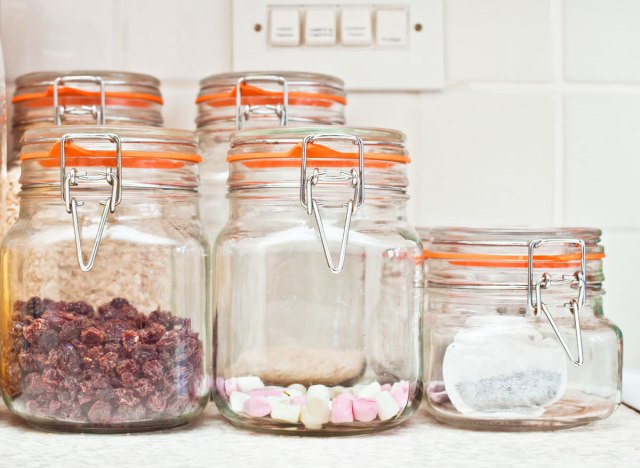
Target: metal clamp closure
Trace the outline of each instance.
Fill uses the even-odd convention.
[[[261,115],[276,114],[280,119],[280,126],[287,126],[288,122],[288,85],[287,81],[284,77],[275,75],[254,75],[238,78],[236,86],[236,130],[244,129],[246,120],[249,120],[251,113]],[[241,85],[251,82],[264,83],[276,83],[282,86],[282,94],[283,96],[282,103],[275,106],[266,105],[268,106],[258,105],[254,106],[246,105],[242,106]]]
[[[574,365],[579,366],[584,363],[584,357],[579,316],[581,310],[586,303],[586,245],[582,239],[540,239],[529,242],[528,251],[528,295],[527,308],[536,317],[541,310],[549,322],[569,359]],[[564,244],[576,246],[580,249],[580,270],[572,274],[552,275],[546,272],[534,282],[533,272],[534,262],[534,252],[536,248],[550,244]],[[542,289],[548,289],[553,285],[566,285],[578,288],[578,296],[564,305],[574,317],[574,321],[578,356],[575,358],[570,350],[555,321],[549,311],[548,306],[542,301]]]
[[[364,145],[361,139],[357,136],[345,134],[318,134],[305,137],[302,144],[300,187],[300,202],[309,216],[313,214],[317,225],[327,265],[332,273],[340,273],[344,266],[351,222],[353,216],[364,202]],[[319,204],[313,196],[313,189],[322,179],[333,181],[349,181],[354,190],[352,198],[342,205],[346,210],[339,260],[336,266],[329,250],[327,238],[319,209]],[[348,141],[358,146],[359,161],[357,171],[354,167],[349,171],[342,170],[336,175],[331,175],[326,171],[314,168],[312,174],[307,177],[307,146],[317,140]]]
[[[87,76],[65,76],[57,77],[53,83],[53,94],[54,122],[56,126],[62,125],[62,118],[64,114],[74,114],[76,115],[90,113],[96,118],[96,125],[105,125],[106,103],[104,80],[101,77],[85,75]],[[59,87],[64,84],[69,82],[84,83],[94,83],[99,86],[100,98],[100,103],[99,108],[95,106],[84,106],[69,108],[59,105]]]
[[[64,134],[60,142],[60,173],[61,193],[65,208],[72,216],[76,249],[79,265],[82,271],[90,271],[94,265],[98,250],[104,231],[109,213],[114,213],[122,198],[122,143],[118,135],[114,134]],[[111,187],[111,194],[104,201],[100,202],[104,207],[97,231],[89,261],[85,262],[83,253],[78,212],[78,207],[85,204],[71,195],[71,188],[78,186],[81,181],[97,182],[105,180]],[[81,172],[72,167],[68,174],[66,170],[66,156],[65,151],[66,143],[72,140],[84,140],[106,139],[116,145],[116,165],[115,174],[112,167],[106,167],[104,171],[96,171],[93,175],[84,170]]]

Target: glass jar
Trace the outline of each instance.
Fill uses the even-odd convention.
[[[19,219],[5,236],[0,253],[2,271],[0,340],[2,347],[0,374],[3,398],[11,411],[35,426],[58,430],[109,432],[159,429],[182,425],[199,413],[208,401],[211,379],[210,324],[209,249],[198,217],[197,164],[200,160],[192,132],[141,127],[136,128],[87,126],[39,128],[26,133],[22,150],[21,203]]]
[[[421,356],[422,246],[406,215],[407,189],[406,165],[409,161],[402,134],[391,130],[332,127],[306,127],[237,132],[232,139],[228,160],[230,164],[229,189],[230,219],[215,243],[216,287],[214,333],[216,389],[215,401],[223,415],[236,425],[263,431],[318,435],[365,433],[393,427],[410,417],[421,399]]]
[[[125,72],[105,71],[51,71],[25,74],[16,79],[16,89],[12,100],[13,106],[12,129],[12,148],[8,163],[8,179],[7,208],[4,218],[8,229],[18,217],[19,201],[17,197],[19,191],[21,139],[26,131],[33,128],[70,125],[162,126],[162,99],[159,80],[149,75]]]
[[[555,429],[580,425],[609,416],[621,401],[622,336],[620,330],[603,315],[603,286],[601,232],[595,229],[487,229],[441,228],[421,231],[425,248],[426,294],[424,339],[426,404],[430,413],[441,422],[467,428],[509,430]]]
[[[344,84],[340,79],[323,74],[292,72],[238,72],[214,75],[200,81],[201,88],[196,102],[198,106],[197,127],[200,154],[204,157],[201,172],[201,211],[204,224],[212,244],[227,221],[229,212],[226,196],[228,169],[226,158],[231,134],[236,130],[281,127],[279,126],[341,125],[345,123],[344,112],[346,101]]]

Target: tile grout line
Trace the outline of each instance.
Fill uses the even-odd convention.
[[[563,73],[564,69],[563,12],[562,0],[551,0],[551,33],[554,86],[553,94],[554,108],[554,159],[553,222],[555,226],[562,226],[565,221],[565,201],[564,174],[565,170],[564,111],[564,86]]]

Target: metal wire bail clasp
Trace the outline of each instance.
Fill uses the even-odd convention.
[[[54,122],[56,126],[62,125],[62,117],[65,113],[80,114],[90,113],[95,117],[97,125],[105,125],[105,120],[106,106],[105,87],[104,80],[97,76],[84,75],[82,76],[65,76],[57,77],[53,83],[53,94]],[[94,83],[99,86],[100,98],[100,105],[98,109],[96,106],[82,106],[78,108],[67,109],[63,106],[59,105],[59,87],[69,82],[84,83]]]
[[[586,245],[582,239],[541,239],[530,242],[528,249],[528,309],[536,316],[541,310],[546,317],[564,349],[568,357],[574,365],[579,366],[584,363],[584,358],[579,315],[586,302]],[[534,252],[536,248],[550,244],[566,244],[576,246],[580,249],[580,270],[572,274],[552,275],[546,272],[534,282],[533,274],[534,260]],[[564,305],[574,317],[578,357],[574,357],[542,298],[542,289],[548,289],[553,285],[566,285],[578,287],[578,295],[576,299],[572,299]]]
[[[115,134],[98,134],[66,134],[62,136],[60,143],[60,178],[62,199],[65,204],[66,211],[72,215],[76,249],[79,265],[82,271],[90,271],[94,265],[98,250],[104,231],[109,213],[114,213],[118,204],[120,204],[122,195],[122,145],[120,137]],[[105,180],[111,187],[111,194],[103,201],[104,207],[97,231],[89,261],[85,263],[84,259],[78,213],[78,207],[85,203],[71,196],[71,187],[77,187],[81,181],[97,182]],[[71,168],[68,175],[66,169],[66,143],[72,140],[84,140],[91,140],[104,139],[116,144],[116,164],[115,175],[112,167],[106,167],[104,171],[98,171],[94,174],[90,174],[86,171],[79,172],[76,168]]]
[[[254,75],[238,78],[236,86],[236,130],[244,129],[246,120],[250,118],[251,113],[261,114],[276,114],[280,119],[280,126],[287,126],[288,122],[288,85],[287,81],[284,77],[275,75]],[[275,106],[252,106],[248,105],[242,106],[241,85],[251,82],[260,83],[276,83],[282,86],[282,103]]]
[[[362,140],[355,135],[343,134],[318,134],[305,137],[302,144],[300,187],[300,202],[306,209],[308,215],[314,214],[327,264],[332,273],[340,273],[344,266],[351,222],[352,217],[364,202],[364,146]],[[354,190],[353,197],[344,205],[346,212],[339,259],[337,266],[333,262],[319,209],[319,205],[313,196],[313,189],[319,182],[321,178],[336,181],[342,180],[349,181]],[[353,168],[349,171],[340,171],[339,175],[331,175],[314,167],[312,174],[307,177],[307,146],[317,140],[348,141],[358,146],[358,169]]]

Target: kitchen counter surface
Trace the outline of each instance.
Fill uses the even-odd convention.
[[[452,428],[438,424],[421,409],[409,422],[394,431],[368,436],[332,438],[307,438],[258,434],[237,429],[225,423],[212,404],[203,415],[190,425],[173,431],[125,435],[55,434],[32,430],[2,406],[0,410],[0,468],[18,467],[22,468],[62,466],[66,468],[84,467],[230,467],[247,468],[267,466],[320,467],[348,466],[359,467],[433,467],[452,466],[501,467],[534,466],[547,468],[558,466],[640,467],[640,414],[623,405],[610,418],[588,426],[561,431],[516,433],[477,432]]]

